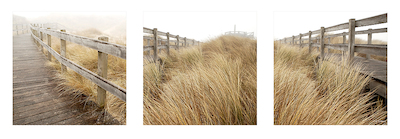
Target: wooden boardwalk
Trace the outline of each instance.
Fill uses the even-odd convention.
[[[89,102],[85,104],[79,102],[79,99],[84,99],[85,95],[78,98],[66,94],[62,95],[56,90],[57,82],[54,77],[55,72],[52,68],[44,66],[47,59],[38,48],[29,34],[21,34],[13,37],[13,125],[76,125],[83,124],[87,125],[102,124],[118,124],[118,122],[106,114],[104,114],[104,110],[99,110],[94,102]]]
[[[370,82],[369,86],[372,90],[373,88],[377,88],[379,89],[375,92],[386,99],[387,93],[386,94],[387,82],[387,62],[379,61],[380,60],[371,59],[367,60],[366,58],[362,57],[355,56],[354,59],[354,63],[363,65],[363,70],[359,71],[362,74],[368,75],[374,79]],[[339,62],[339,64],[342,59],[342,54],[332,53],[327,53],[326,55],[325,53],[325,58],[334,57]]]

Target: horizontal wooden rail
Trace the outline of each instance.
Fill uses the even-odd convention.
[[[12,31],[27,31],[29,29],[25,28],[27,29],[18,29]]]
[[[109,92],[117,97],[122,100],[126,102],[126,90],[123,88],[107,80],[87,69],[77,64],[62,56],[42,41],[31,32],[31,34],[35,41],[37,42],[43,47],[48,50],[48,52],[52,55],[62,64],[76,72],[84,77],[88,79],[105,90]],[[47,32],[50,33],[52,32]]]
[[[179,37],[179,35],[173,35],[168,32],[167,33],[163,32],[157,30],[157,28],[151,29],[144,27],[143,28],[143,33],[148,33],[153,35],[151,36],[143,36],[143,40],[147,40],[147,45],[143,47],[143,51],[147,51],[149,55],[150,54],[150,50],[153,50],[153,59],[155,63],[158,59],[158,54],[160,49],[166,49],[168,55],[170,55],[170,50],[171,48],[178,49],[181,47],[179,46],[186,47],[190,44],[195,45],[195,44],[200,45],[200,42],[193,39],[188,39],[185,37]],[[164,39],[158,36],[166,36],[167,39]],[[150,40],[152,40],[153,45],[150,45]],[[175,45],[171,45],[171,41],[175,43]]]
[[[333,49],[344,51],[343,52],[351,50],[350,59],[355,52],[367,54],[367,59],[369,59],[371,55],[387,56],[387,45],[381,45],[371,44],[372,34],[377,33],[386,33],[388,28],[369,29],[367,30],[355,31],[354,28],[359,27],[387,23],[387,13],[375,16],[359,20],[352,19],[349,22],[336,25],[330,27],[324,28],[323,32],[320,31],[322,30],[310,31],[307,33],[301,34],[294,36],[281,39],[278,41],[285,43],[289,43],[293,45],[303,46],[316,47],[321,47],[321,45],[325,46],[328,50]],[[354,44],[354,35],[359,35],[361,34],[368,34],[368,44]],[[330,41],[332,37],[343,37],[343,44],[331,44]],[[336,31],[344,29],[349,29],[349,33],[347,32],[332,34],[326,34],[324,33],[329,32]],[[321,42],[321,32],[324,40],[328,38],[328,43],[324,42],[320,44],[317,42]],[[349,44],[345,44],[347,35],[351,41],[349,41]],[[306,41],[314,41],[316,39],[317,43],[314,42],[304,43]],[[311,37],[311,35],[319,35],[315,37]],[[353,20],[353,25],[349,23]],[[350,30],[352,34],[349,37]],[[323,51],[320,52],[323,54]]]
[[[121,45],[111,43],[94,39],[92,39],[80,36],[74,35],[59,31],[55,30],[46,29],[37,27],[32,27],[32,29],[36,31],[45,33],[58,38],[74,43],[90,48],[94,49],[101,52],[116,56],[120,58],[126,59],[126,47]]]
[[[28,24],[13,24],[13,32],[16,32],[17,35],[19,35],[19,32],[25,33],[25,30],[27,34],[28,32]],[[15,30],[14,28],[15,26]]]
[[[369,44],[354,44],[355,48],[355,50],[353,51],[360,53],[376,55],[383,56],[387,56],[387,45]],[[325,48],[333,49],[343,51],[348,51],[348,44],[329,44],[325,43]],[[320,44],[318,43],[311,43],[311,46],[314,47],[320,47]],[[308,45],[308,43],[302,43],[301,45],[305,45],[304,46]],[[300,44],[295,44],[296,45],[300,46]]]
[[[148,40],[154,40],[154,37],[150,36],[143,36],[143,39]],[[192,39],[187,39],[187,44],[191,44],[194,45],[193,41],[195,40]],[[163,42],[167,42],[168,40],[168,39],[157,38],[159,39],[159,41]],[[169,40],[171,42],[177,43],[176,42],[178,41],[176,40]],[[172,38],[171,35],[170,38]],[[180,38],[183,39],[185,38]],[[184,42],[179,42],[182,43]]]

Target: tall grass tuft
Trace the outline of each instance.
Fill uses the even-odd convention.
[[[230,125],[247,124],[253,125],[257,123],[256,95],[257,95],[256,83],[257,79],[256,68],[256,49],[257,45],[255,40],[230,36],[222,36],[204,43],[200,46],[195,46],[187,48],[182,48],[178,51],[172,49],[169,57],[163,52],[160,57],[162,62],[158,65],[149,62],[144,66],[143,119],[144,124],[171,125],[202,125],[206,124],[217,125],[222,125],[226,124]]]
[[[293,47],[276,43],[274,47],[280,47],[275,49],[274,72],[274,124],[279,125],[374,125],[387,124],[387,112],[382,100],[376,100],[376,95],[372,92],[365,92],[364,88],[372,78],[362,75],[357,72],[363,68],[362,65],[351,64],[345,61],[341,64],[334,64],[336,60],[332,57],[323,62],[312,62],[318,56],[318,52],[314,50],[309,55],[307,46],[299,51],[299,47]]]

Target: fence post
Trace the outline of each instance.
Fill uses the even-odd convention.
[[[36,36],[36,30],[32,29],[32,32],[33,36]],[[32,24],[32,27],[35,28],[35,24]],[[35,45],[36,43],[36,39],[34,39]]]
[[[301,41],[302,36],[300,32],[299,37],[299,45],[301,49],[302,39]]]
[[[311,37],[312,33],[313,32],[309,31],[309,35],[308,39],[309,39],[308,43],[309,49],[309,53],[311,53],[312,46],[311,45]]]
[[[153,55],[154,61],[156,64],[158,57],[158,53],[157,55],[158,47],[157,49],[158,43],[158,33],[157,28],[154,28],[153,31],[154,36],[154,40]]]
[[[184,47],[186,47],[186,40],[187,40],[185,36],[184,38]]]
[[[320,32],[320,54],[321,60],[324,60],[324,47],[325,49],[324,42],[324,34],[325,30],[324,32],[324,27],[321,27]]]
[[[177,42],[176,47],[179,51],[179,35],[176,36]]]
[[[108,55],[109,54],[98,51],[98,75],[104,78],[105,79],[107,79],[107,75],[108,59]],[[105,90],[99,86],[97,86],[97,101],[100,108],[102,108],[104,107],[106,102],[105,103],[106,97],[106,90]],[[103,41],[108,42],[108,37],[98,37],[98,41],[99,40]]]
[[[64,57],[66,57],[66,40],[60,39],[60,44],[61,42],[60,47],[60,55]],[[68,72],[67,71],[67,70],[66,66],[60,63],[61,65],[61,69],[62,73]],[[61,32],[66,32],[66,31],[65,29],[61,29]]]
[[[295,44],[294,39],[294,35],[292,35],[292,45],[294,45]]]
[[[51,35],[47,34],[47,41],[48,47],[49,45],[51,49]],[[52,61],[51,58],[50,50],[48,50],[47,53],[47,57],[49,61]],[[46,28],[49,29],[51,28]]]
[[[162,38],[159,38],[159,41],[158,44],[159,42],[158,46],[161,46],[162,44]],[[158,49],[158,54],[161,54],[162,49]]]
[[[355,19],[350,19],[349,22],[349,39],[348,43],[349,41],[348,50],[348,58],[349,62],[353,62],[352,61],[354,57],[354,51],[355,35]]]
[[[34,32],[34,36],[38,37],[37,30],[37,24],[34,24],[35,29]],[[35,42],[38,48],[37,40],[35,38]]]
[[[40,31],[40,30],[42,27],[39,28],[40,35],[40,39],[43,43],[43,32]],[[43,50],[43,46],[39,44],[40,45],[40,49],[42,53],[44,53]]]
[[[369,33],[368,34],[368,44],[372,44],[372,32],[371,34],[372,29],[368,29]],[[368,60],[372,59],[371,58],[370,54],[366,54],[367,61]]]
[[[167,47],[167,55],[170,56],[170,42],[169,33],[168,31],[166,35],[167,37],[167,45],[166,43]]]

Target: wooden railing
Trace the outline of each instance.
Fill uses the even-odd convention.
[[[67,30],[53,30],[49,28],[41,28],[45,25],[41,24],[29,24],[31,35],[41,51],[43,52],[44,47],[47,51],[47,57],[51,62],[51,55],[55,57],[61,64],[61,71],[66,73],[67,67],[74,71],[98,85],[97,94],[97,102],[100,107],[104,107],[105,103],[106,95],[106,90],[120,99],[126,102],[126,89],[123,88],[107,80],[107,64],[108,54],[116,56],[120,58],[126,59],[126,47],[117,44],[109,43],[107,37],[99,37],[98,40],[88,38],[80,36],[73,35],[65,32]],[[98,51],[98,74],[94,73],[91,71],[77,64],[66,58],[66,41],[78,44]],[[61,42],[60,50],[60,54],[51,48],[51,37],[53,36],[59,38]],[[46,45],[43,41],[43,37],[47,36],[48,43]]]
[[[187,47],[189,44],[194,45],[200,45],[201,42],[193,39],[188,39],[185,37],[181,37],[178,35],[173,35],[168,32],[167,33],[163,32],[157,30],[157,28],[151,29],[144,27],[143,28],[143,33],[146,33],[154,35],[152,36],[143,36],[143,40],[145,40],[147,41],[147,45],[143,46],[143,51],[147,51],[150,52],[150,50],[153,50],[153,57],[154,61],[157,61],[158,57],[159,49],[166,49],[168,56],[170,53],[170,48],[178,49],[181,47]],[[165,36],[168,38],[164,39],[160,38],[159,36]],[[154,45],[150,45],[150,40],[152,40],[152,44]],[[171,40],[170,38],[175,38],[175,40]],[[175,45],[171,45],[171,42],[175,43],[173,44]],[[161,43],[164,42],[164,44]]]
[[[28,33],[28,26],[30,25],[26,24],[13,24],[13,32],[16,32],[17,35],[21,34],[19,33],[25,34],[23,33]]]
[[[370,55],[387,56],[387,45],[373,44],[371,42],[373,33],[383,33],[387,32],[387,28],[371,29],[359,31],[355,31],[355,27],[360,27],[374,25],[378,24],[387,23],[387,13],[359,20],[350,19],[348,23],[344,23],[329,27],[321,27],[321,29],[313,31],[310,31],[307,33],[300,34],[296,36],[288,37],[278,40],[282,43],[289,43],[295,45],[299,45],[300,47],[304,46],[308,46],[311,53],[311,47],[320,47],[320,56],[323,60],[324,56],[324,48],[330,49],[341,50],[344,55],[344,51],[348,51],[347,58],[351,61],[354,57],[354,52],[362,53],[367,55],[367,59],[370,59]],[[355,44],[355,36],[360,34],[368,34],[368,44]],[[336,37],[341,36],[343,37],[343,43],[339,44],[330,44],[330,38]],[[325,33],[341,30],[348,29],[348,32],[333,34],[325,35]],[[325,42],[324,38],[328,38],[328,43]],[[346,42],[346,35],[349,39],[347,44]],[[310,37],[313,35],[320,35],[315,37]],[[304,36],[308,36],[308,38],[303,38]],[[312,42],[316,39],[316,43]],[[308,43],[304,43],[304,41],[308,41]]]

